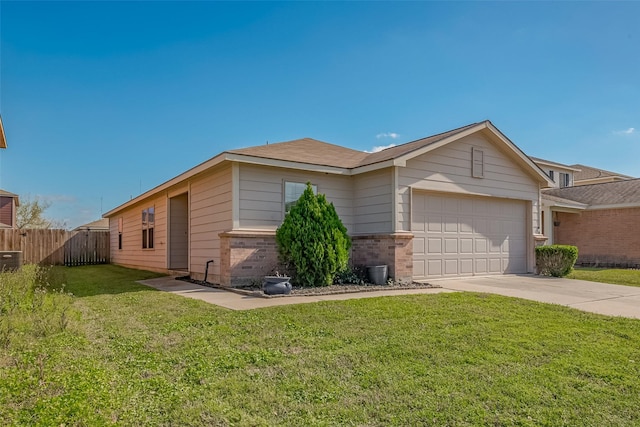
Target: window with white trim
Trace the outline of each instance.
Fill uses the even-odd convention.
[[[473,147],[472,150],[472,177],[477,178],[484,178],[484,158],[483,151],[477,148]]]
[[[292,182],[284,181],[284,211],[285,213],[289,212],[296,203],[305,190],[306,188],[306,183]],[[312,185],[312,187],[314,194],[317,194],[317,185]]]
[[[555,182],[554,170],[549,170],[549,171],[548,175],[551,180]]]
[[[142,211],[142,249],[154,249],[154,239],[155,217],[155,208],[152,206]]]
[[[570,176],[568,173],[564,173],[560,172],[559,175],[560,186],[561,188],[570,186]]]

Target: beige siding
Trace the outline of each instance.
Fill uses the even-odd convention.
[[[352,201],[352,178],[348,176],[334,175],[254,165],[239,164],[239,225],[241,229],[266,230],[275,230],[282,222],[284,215],[284,207],[283,190],[285,181],[306,183],[310,182],[318,187],[318,192],[325,195],[328,201],[333,203],[340,218],[349,231],[352,231],[353,214]]]
[[[114,263],[143,269],[156,270],[166,269],[167,232],[167,196],[163,193],[140,202],[117,215],[110,218],[110,235],[111,261]],[[153,206],[155,210],[154,249],[142,249],[142,210]],[[122,249],[118,249],[118,220],[121,216],[123,220]]]
[[[397,208],[397,230],[410,231],[411,188],[425,190],[505,198],[532,201],[532,233],[538,231],[539,185],[506,155],[480,134],[475,134],[407,161],[406,167],[399,168],[398,179],[399,202]],[[479,148],[484,151],[484,178],[473,178],[471,172],[471,155],[472,147]]]
[[[358,219],[355,228],[355,233],[359,234],[368,233],[383,233],[392,231],[392,207],[393,196],[392,191],[393,169],[390,168],[354,176],[354,217]]]
[[[207,260],[215,260],[209,271],[208,281],[215,282],[219,281],[220,267],[220,233],[231,230],[232,226],[232,178],[231,165],[226,165],[206,174],[193,179],[190,188],[190,245],[191,249],[190,264],[190,272],[195,273],[194,277],[201,278],[204,273]]]

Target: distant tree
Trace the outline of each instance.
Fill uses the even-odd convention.
[[[39,229],[60,228],[64,228],[64,224],[62,224],[57,221],[51,220],[45,217],[45,211],[50,207],[51,203],[36,197],[32,199],[28,196],[20,198],[20,204],[17,208],[16,213],[16,225],[18,229]]]

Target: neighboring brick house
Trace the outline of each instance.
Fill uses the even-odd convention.
[[[484,121],[373,153],[367,153],[307,138],[286,142],[226,151],[108,212],[104,216],[110,220],[112,263],[166,272],[177,271],[202,280],[208,261],[214,261],[207,272],[209,281],[231,286],[261,278],[277,263],[275,232],[286,214],[288,206],[297,199],[309,181],[332,202],[352,239],[352,264],[388,264],[391,277],[400,280],[511,273],[533,272],[535,268],[534,246],[540,225],[540,189],[554,184],[539,167],[489,121]]]
[[[543,191],[542,196],[543,200],[556,205],[553,212],[553,243],[574,245],[578,247],[579,253],[578,264],[583,265],[633,267],[640,267],[640,179],[626,179],[612,182],[553,189]]]

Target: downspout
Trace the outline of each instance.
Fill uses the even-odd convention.
[[[207,278],[208,274],[209,264],[214,262],[214,260],[210,260],[206,262],[205,272],[204,281],[206,284],[207,282]]]

